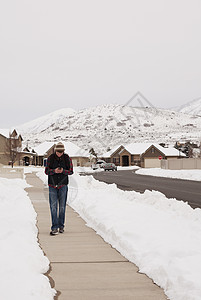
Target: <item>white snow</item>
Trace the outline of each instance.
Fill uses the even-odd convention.
[[[87,226],[92,228],[124,256],[139,267],[140,272],[148,275],[156,283],[163,288],[167,296],[172,300],[201,300],[201,287],[200,283],[201,273],[201,209],[192,209],[187,203],[173,199],[168,199],[160,192],[147,190],[142,194],[132,191],[123,191],[117,188],[115,184],[110,185],[96,180],[91,176],[82,176],[75,174],[70,177],[70,183],[69,190],[74,192],[69,194],[68,201],[69,205],[78,212],[83,219],[87,222]],[[47,177],[44,173],[44,168],[37,173],[43,181],[47,183]]]
[[[201,115],[201,98],[199,98],[194,100],[193,100],[179,107],[175,107],[175,110],[181,112],[191,115]]]
[[[190,180],[201,181],[201,171],[200,169],[196,169],[190,170],[192,169],[186,170],[174,170],[155,168],[140,168],[140,169],[136,171],[136,174],[144,175],[148,175],[162,177],[176,178],[181,179]]]
[[[49,270],[49,262],[47,257],[43,253],[38,243],[37,237],[38,231],[36,225],[36,213],[27,194],[24,190],[24,188],[28,187],[25,180],[21,179],[8,179],[0,178],[0,188],[1,192],[0,197],[0,226],[1,230],[0,235],[0,287],[0,298],[7,300],[53,300],[55,294],[55,290],[51,288],[48,277],[44,275]]]
[[[39,133],[44,130],[45,130],[50,127],[54,126],[57,122],[61,122],[63,119],[73,116],[76,112],[74,109],[70,108],[64,108],[55,111],[44,116],[38,118],[26,123],[27,124],[22,124],[17,126],[17,129],[23,133],[25,132],[30,133],[32,132],[37,133],[35,132]]]
[[[117,166],[117,170],[121,171],[126,170],[124,171],[129,170],[135,170],[140,168],[137,166]]]

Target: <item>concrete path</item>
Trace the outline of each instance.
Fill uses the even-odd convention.
[[[162,290],[149,279],[146,275],[138,273],[137,267],[122,256],[91,229],[86,226],[84,221],[69,206],[67,207],[66,226],[64,234],[60,234],[56,236],[50,236],[50,214],[48,200],[48,189],[45,188],[41,180],[32,173],[26,175],[26,181],[34,187],[26,189],[38,215],[39,241],[41,246],[51,263],[51,268],[49,273],[51,284],[59,293],[55,299],[62,300],[121,300],[163,300],[167,299]]]

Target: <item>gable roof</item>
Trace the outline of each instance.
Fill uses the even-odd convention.
[[[131,154],[140,155],[144,153],[152,144],[153,143],[131,143],[129,144],[125,144],[124,146],[127,151]]]
[[[9,136],[10,130],[8,129],[0,129],[0,134],[5,137],[8,138],[9,138]]]
[[[34,146],[34,150],[38,155],[39,156],[44,156],[48,150],[56,144],[55,142],[50,142],[46,141],[42,143],[35,147]]]
[[[122,146],[124,145],[120,144],[116,146],[109,151],[105,152],[101,157],[108,158],[121,147],[124,147]]]
[[[75,144],[69,141],[67,142],[61,142],[63,143],[65,148],[65,152],[71,157],[90,157],[89,152],[85,151],[87,150],[82,149]]]

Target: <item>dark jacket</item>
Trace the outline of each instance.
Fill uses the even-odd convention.
[[[66,154],[63,154],[60,158],[54,153],[49,156],[47,160],[47,165],[45,169],[45,174],[48,175],[48,185],[54,187],[61,187],[65,185],[68,185],[69,180],[68,179],[68,175],[72,175],[73,173],[73,166],[71,158]],[[63,168],[63,172],[61,173],[55,173],[55,169],[57,168],[59,167]]]

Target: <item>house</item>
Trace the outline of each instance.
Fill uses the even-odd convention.
[[[151,167],[160,167],[161,164],[160,159],[177,159],[181,157],[185,157],[186,156],[175,148],[164,148],[158,144],[146,143],[131,143],[129,144],[124,144],[118,145],[111,150],[103,154],[101,157],[103,159],[107,162],[111,162],[117,165],[122,166],[132,166],[136,165],[142,167],[150,168]]]
[[[23,165],[36,165],[36,155],[35,151],[27,146],[26,146],[21,153],[23,156]]]
[[[33,154],[22,150],[22,143],[23,139],[21,135],[17,133],[16,128],[11,131],[8,129],[0,129],[0,164],[7,165],[11,164],[18,165],[24,165],[25,163],[25,157],[28,157],[29,159],[33,159]]]
[[[94,159],[94,157],[87,152],[76,145],[74,143],[70,142],[61,141],[64,145],[65,149],[65,153],[66,153],[71,157],[74,167],[79,166],[84,167],[91,166],[92,163]],[[43,165],[44,163],[44,159],[45,159],[53,153],[54,153],[54,149],[56,145],[56,143],[54,142],[50,142],[46,141],[34,148],[36,155],[35,160],[36,158],[36,165]]]

